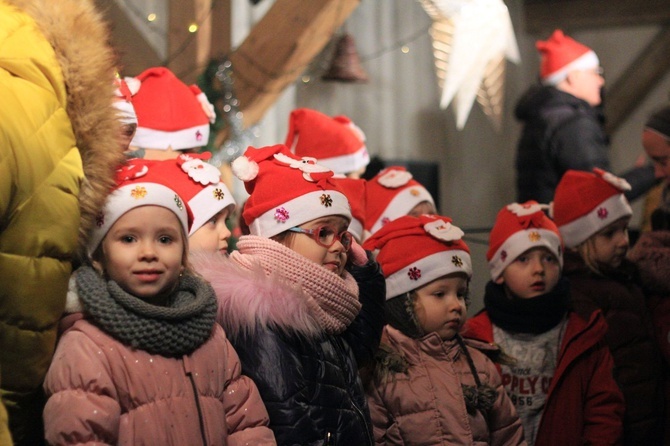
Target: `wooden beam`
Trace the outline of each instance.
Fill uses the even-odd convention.
[[[103,13],[110,24],[113,46],[119,53],[120,66],[118,67],[121,74],[125,76],[135,76],[148,67],[160,65],[161,61],[159,56],[141,33],[134,27],[124,11],[120,8],[116,2],[105,0],[96,0],[96,4]]]
[[[607,118],[606,129],[611,134],[615,132],[628,116],[645,98],[648,94],[670,69],[670,25],[660,30],[644,50],[640,51],[639,55],[627,68],[616,81],[611,88],[607,89],[605,104],[605,114]]]
[[[267,110],[274,104],[286,86],[295,81],[308,66],[313,57],[319,53],[329,41],[335,32],[358,5],[361,0],[277,0],[266,14],[254,27],[240,47],[231,54],[235,91],[243,116],[244,126],[247,127],[259,121]]]
[[[670,0],[644,0],[640,1],[620,0],[565,0],[561,1],[551,0],[527,0],[524,4],[526,31],[531,34],[543,35],[549,34],[556,28],[572,31],[579,29],[605,27],[637,26],[648,24],[662,24],[670,21]]]
[[[169,68],[183,81],[188,84],[194,83],[201,71],[205,67],[209,60],[212,47],[212,16],[215,11],[219,12],[226,9],[215,7],[212,2],[218,3],[217,0],[169,0],[168,51],[168,59],[162,63]],[[194,24],[198,26],[197,32],[189,32],[189,27]],[[227,25],[230,31],[230,24],[228,20]]]

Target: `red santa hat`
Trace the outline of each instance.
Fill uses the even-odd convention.
[[[494,281],[503,273],[504,269],[520,255],[530,249],[540,247],[546,248],[558,258],[561,268],[563,264],[563,252],[561,236],[556,225],[544,212],[550,206],[539,204],[533,200],[521,204],[515,203],[506,206],[499,211],[489,237],[489,248],[486,254],[492,278]]]
[[[562,30],[555,30],[547,41],[536,41],[536,48],[541,53],[540,76],[543,84],[548,85],[556,85],[565,79],[568,73],[575,70],[585,70],[598,68],[600,64],[599,60],[595,52],[588,47],[563,34]]]
[[[170,147],[174,150],[180,150],[201,147],[208,143],[209,135],[209,125],[215,121],[214,107],[209,102],[202,91],[195,85],[188,86],[180,80],[168,69],[164,67],[154,67],[144,71],[136,78],[141,84],[139,90],[133,97],[133,103],[138,119],[138,128],[130,145],[138,147],[165,150]]]
[[[176,159],[169,159],[156,163],[155,169],[159,169],[164,177],[172,179],[171,186],[186,203],[193,217],[193,222],[190,229],[189,236],[193,234],[219,212],[228,208],[232,212],[236,205],[233,195],[221,180],[221,171],[207,162],[211,157],[211,153],[206,152],[201,154],[188,153],[179,155]]]
[[[464,232],[453,224],[450,218],[437,215],[422,215],[418,217],[403,216],[387,224],[364,242],[363,247],[369,250],[379,250],[375,260],[380,264],[386,280],[386,299],[397,297],[423,286],[443,276],[454,273],[463,273],[470,277],[472,276],[472,266],[469,248],[462,239]]]
[[[366,214],[365,229],[373,234],[387,223],[409,213],[419,203],[427,201],[435,205],[433,198],[429,192],[418,182],[412,179],[412,174],[403,167],[391,166],[381,171],[373,178],[369,180],[366,189]]]
[[[368,165],[370,161],[369,155],[365,144],[365,134],[350,119],[344,116],[330,117],[313,109],[301,108],[291,112],[288,132],[285,143],[298,157],[312,157],[317,159],[318,163],[332,170],[336,174],[347,174],[360,169]]]
[[[348,199],[351,209],[352,218],[350,223],[348,229],[359,242],[363,240],[364,236],[366,186],[367,182],[362,179],[358,179],[334,176],[332,180],[342,191]]]
[[[114,102],[113,104],[117,110],[117,114],[122,124],[138,124],[137,117],[132,101],[132,97],[137,93],[140,84],[138,80],[130,77],[122,78],[117,74],[115,80]]]
[[[560,231],[566,246],[571,248],[577,246],[599,231],[622,217],[632,216],[632,209],[624,195],[624,192],[632,188],[625,180],[595,167],[592,172],[569,170],[564,174],[557,186],[552,205],[552,216]]]
[[[161,206],[173,212],[178,217],[186,235],[188,233],[192,218],[190,211],[181,198],[172,187],[175,179],[165,175],[162,169],[155,166],[158,161],[139,159],[131,159],[116,171],[116,187],[107,198],[103,209],[96,219],[96,223],[88,243],[88,253],[91,257],[107,233],[113,225],[122,215],[135,208],[150,205]]]
[[[251,234],[269,238],[291,228],[321,217],[339,215],[351,221],[350,205],[345,195],[332,180],[333,172],[315,162],[313,158],[297,158],[285,145],[276,145],[257,149],[250,146],[244,155],[234,160],[231,166],[234,174],[245,183],[245,188],[250,195],[244,206],[243,217]]]

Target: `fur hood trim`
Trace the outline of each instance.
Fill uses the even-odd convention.
[[[114,78],[116,70],[115,58],[112,48],[108,45],[110,34],[102,15],[96,8],[93,0],[5,0],[9,4],[14,5],[32,18],[53,48],[62,71],[67,93],[67,112],[75,135],[77,147],[82,157],[85,178],[80,191],[80,205],[81,219],[78,244],[80,257],[84,252],[88,236],[95,223],[95,219],[114,183],[115,170],[124,158],[119,146],[120,124],[113,106],[114,92]]]
[[[223,327],[229,337],[234,338],[239,335],[252,334],[257,328],[272,328],[288,333],[297,333],[311,339],[321,336],[324,332],[319,323],[311,314],[301,288],[293,286],[276,273],[266,274],[258,262],[254,264],[251,270],[244,269],[228,257],[217,254],[196,253],[189,256],[195,270],[210,282],[216,293],[219,305],[218,309],[217,320]]]

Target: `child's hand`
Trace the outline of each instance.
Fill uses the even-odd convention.
[[[368,257],[366,252],[358,242],[354,239],[352,239],[352,243],[348,255],[351,263],[356,266],[362,266],[366,265],[368,261]]]

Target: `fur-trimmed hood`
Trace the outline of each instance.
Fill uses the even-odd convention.
[[[301,334],[308,338],[320,336],[324,332],[319,323],[312,315],[305,297],[301,289],[290,284],[276,272],[267,275],[259,264],[254,264],[251,270],[244,269],[227,256],[216,254],[196,253],[190,255],[190,260],[195,270],[210,282],[216,293],[219,304],[217,316],[217,320],[223,327],[229,337],[233,338],[239,335],[252,333],[258,328],[269,327],[283,331]]]
[[[124,157],[119,145],[120,126],[113,103],[114,93],[113,83],[116,70],[116,63],[113,50],[108,44],[110,40],[109,30],[102,15],[91,0],[2,0],[21,10],[32,18],[54,50],[61,70],[67,93],[66,108],[76,139],[76,144],[82,158],[85,177],[80,193],[81,224],[79,230],[79,252],[83,254],[88,234],[95,223],[95,218],[105,199],[114,184],[114,172]]]

